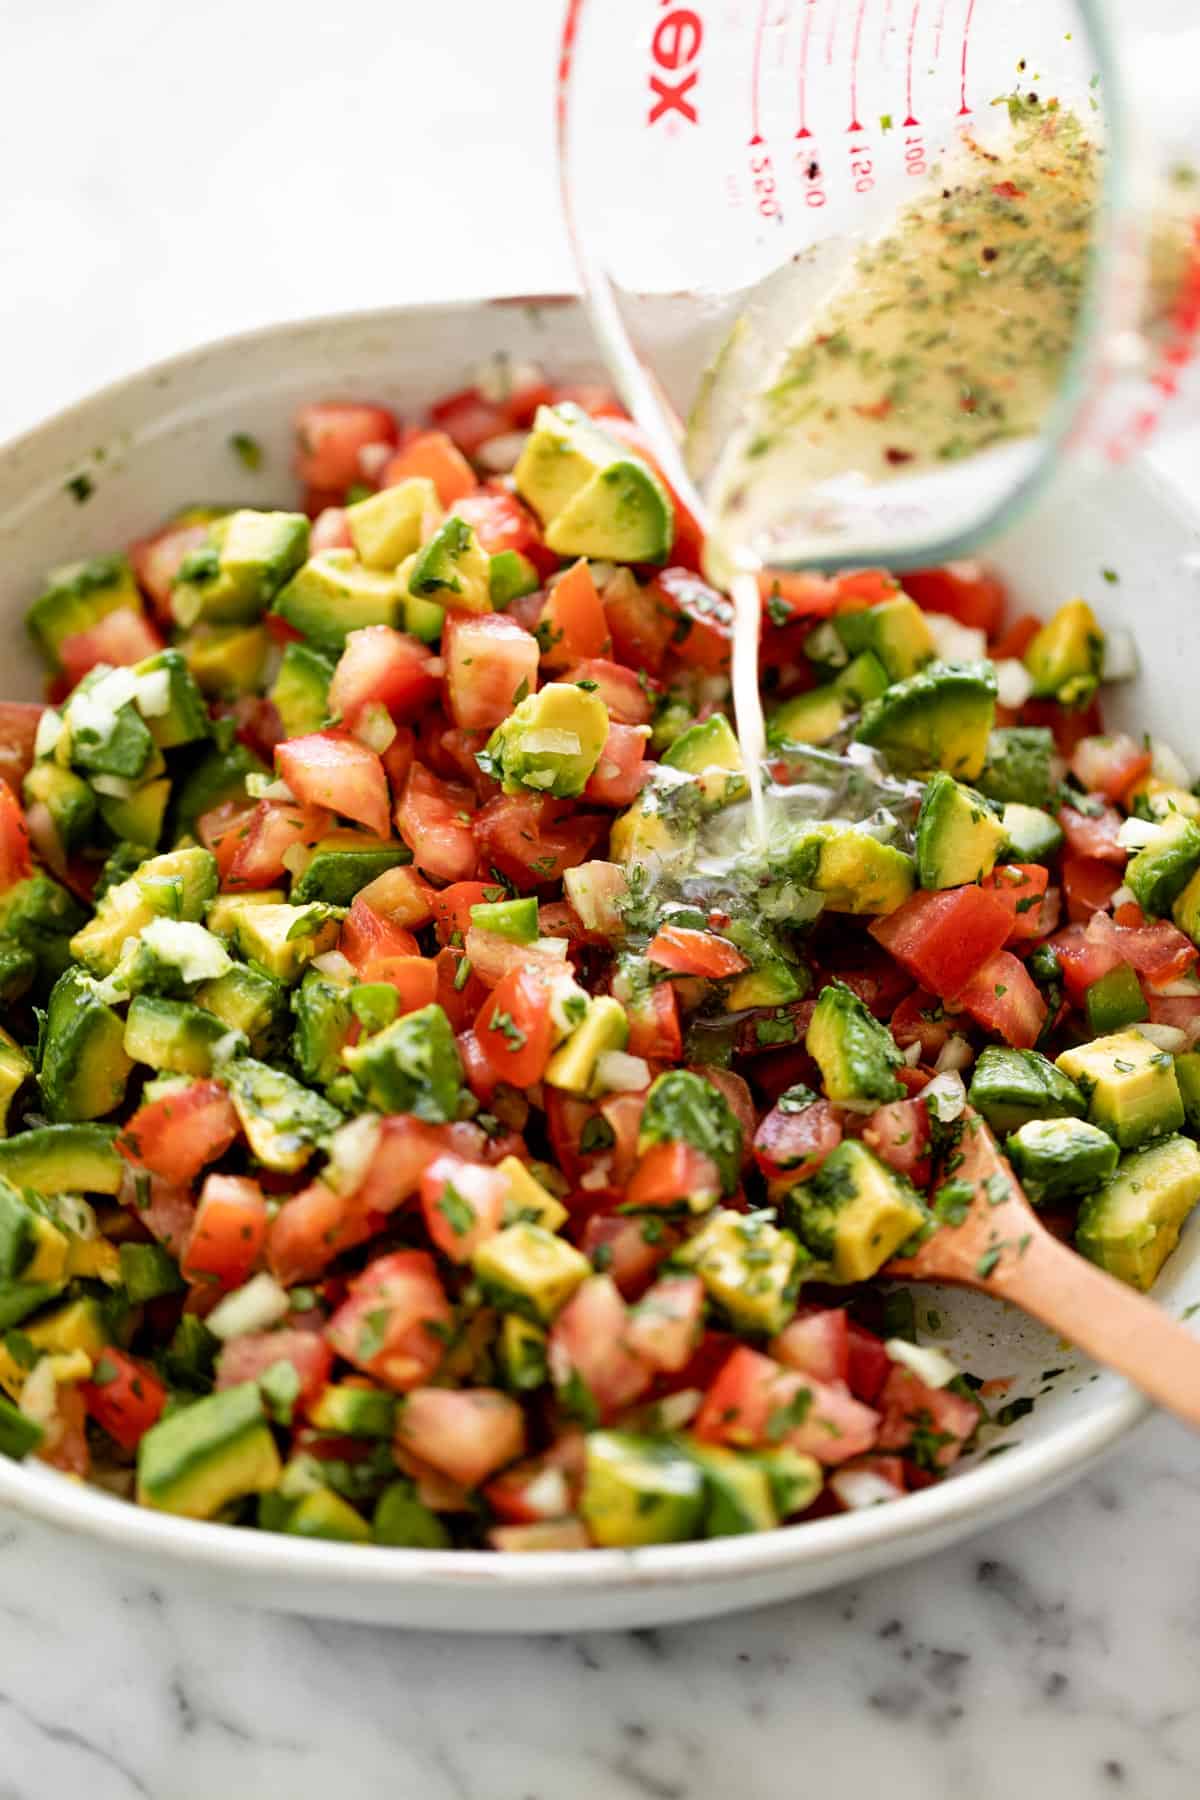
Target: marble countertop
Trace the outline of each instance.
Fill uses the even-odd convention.
[[[537,1640],[455,1639],[272,1616],[138,1581],[49,1530],[0,1515],[0,1800],[212,1800],[213,1795],[351,1800],[698,1800],[818,1792],[859,1800],[1008,1800],[1015,1794],[1193,1800],[1200,1771],[1200,1454],[1181,1431],[1160,1419],[1129,1441],[1102,1470],[1042,1510],[937,1558],[859,1586],[753,1615],[669,1631]],[[299,0],[212,0],[195,9],[146,0],[45,0],[0,19],[0,148],[10,175],[0,216],[0,258],[10,350],[0,388],[0,439],[116,375],[190,343],[285,316],[457,293],[554,290],[571,280],[557,221],[548,104],[559,0],[362,1],[346,10]],[[1195,0],[1159,0],[1182,19]]]

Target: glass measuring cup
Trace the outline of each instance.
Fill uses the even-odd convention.
[[[1085,276],[1069,349],[1035,430],[968,455],[866,472],[859,457],[821,481],[748,482],[733,548],[777,567],[879,562],[901,567],[957,556],[998,527],[1070,460],[1077,473],[1093,458],[1126,455],[1145,439],[1189,358],[1200,315],[1196,219],[1190,190],[1170,174],[1186,158],[1196,107],[1151,59],[1117,58],[1110,14],[1093,0],[600,0],[570,0],[564,32],[559,91],[559,131],[565,207],[588,306],[612,373],[670,476],[709,525],[729,517],[730,445],[750,443],[748,398],[768,385],[791,334],[855,275],[858,257],[940,181],[955,181],[963,144],[1002,152],[1006,97],[1073,117],[1103,145]],[[643,328],[667,307],[672,349],[649,369],[637,355]],[[755,475],[744,455],[732,473]]]

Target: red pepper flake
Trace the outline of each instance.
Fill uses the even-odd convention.
[[[1027,197],[1026,192],[1017,188],[1011,180],[1005,180],[993,184],[993,192],[1002,199],[1015,200]]]

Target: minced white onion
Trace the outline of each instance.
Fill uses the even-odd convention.
[[[139,713],[145,718],[161,717],[169,711],[171,701],[169,669],[161,668],[149,672],[137,678],[134,702]]]
[[[547,1518],[562,1517],[570,1511],[570,1500],[566,1480],[562,1470],[550,1467],[545,1469],[524,1488],[524,1502],[541,1516]]]
[[[1163,834],[1163,824],[1158,821],[1150,821],[1131,815],[1121,823],[1117,836],[1118,843],[1124,849],[1135,852],[1154,844]]]
[[[1144,1022],[1137,1025],[1137,1030],[1160,1050],[1173,1054],[1187,1049],[1189,1041],[1189,1034],[1181,1028],[1162,1023]]]
[[[1122,885],[1112,895],[1109,903],[1113,910],[1125,904],[1136,904],[1136,897],[1127,886]]]
[[[957,1376],[958,1370],[945,1353],[933,1347],[916,1345],[900,1338],[891,1338],[885,1341],[885,1348],[893,1362],[903,1365],[925,1385],[937,1389],[947,1386]]]
[[[51,1428],[57,1420],[57,1384],[50,1356],[44,1356],[29,1373],[22,1386],[18,1403],[20,1411],[26,1416],[45,1429]]]
[[[871,1470],[840,1470],[830,1478],[828,1485],[842,1505],[851,1510],[859,1510],[897,1499],[901,1491],[891,1482]]]
[[[922,1043],[918,1040],[904,1048],[903,1054],[904,1060],[909,1067],[914,1067],[920,1062],[922,1051]]]
[[[294,802],[296,797],[286,782],[269,776],[265,771],[251,771],[245,778],[246,791],[252,798],[288,802]]]
[[[599,1089],[605,1092],[640,1092],[650,1085],[650,1067],[644,1059],[618,1050],[602,1052],[597,1061],[596,1070],[596,1082]]]
[[[547,936],[537,938],[531,947],[546,956],[552,956],[558,959],[566,959],[570,942],[566,937]]]
[[[848,664],[849,654],[840,636],[831,621],[826,620],[806,636],[803,647],[807,659],[833,667],[843,667]]]
[[[285,1317],[290,1309],[289,1295],[272,1276],[264,1271],[239,1288],[225,1296],[207,1316],[205,1322],[209,1330],[222,1341],[268,1329]]]
[[[947,1123],[960,1116],[966,1105],[966,1090],[960,1075],[954,1069],[936,1074],[917,1097],[924,1099],[929,1110],[940,1122]]]
[[[99,1227],[94,1209],[90,1203],[77,1195],[63,1194],[54,1197],[51,1206],[54,1219],[73,1235],[85,1241],[94,1241],[99,1235]]]
[[[514,468],[522,453],[528,434],[522,430],[499,434],[482,442],[475,451],[474,460],[490,473],[507,473]]]
[[[325,1180],[340,1193],[352,1193],[360,1184],[375,1154],[381,1132],[381,1122],[378,1115],[366,1112],[335,1131],[330,1140]]]
[[[1116,627],[1106,630],[1101,667],[1101,680],[1107,683],[1119,682],[1135,679],[1139,672],[1140,663],[1134,635],[1124,627]]]
[[[1154,987],[1153,991],[1159,998],[1183,998],[1196,999],[1200,998],[1200,982],[1195,977],[1189,978],[1181,977],[1163,985]]]
[[[997,697],[1000,704],[1013,710],[1021,708],[1029,698],[1033,689],[1033,679],[1023,662],[1016,659],[1002,659],[994,663],[997,683]]]
[[[662,1429],[668,1431],[680,1429],[694,1418],[703,1403],[704,1395],[700,1389],[685,1389],[664,1397],[658,1404],[658,1419]]]
[[[357,457],[360,472],[366,481],[374,483],[395,452],[395,446],[386,442],[376,441],[360,446]]]
[[[1151,737],[1149,745],[1152,756],[1152,774],[1173,786],[1186,789],[1191,787],[1191,775],[1186,765],[1173,747],[1160,739]]]
[[[353,981],[356,977],[356,971],[346,956],[341,951],[333,950],[317,955],[311,959],[311,966],[331,979],[342,982]]]
[[[35,737],[34,746],[35,758],[40,760],[50,756],[53,752],[63,731],[63,722],[62,715],[52,708],[47,707],[40,717]]]
[[[387,750],[397,736],[397,728],[388,711],[381,703],[373,702],[366,706],[354,729],[353,736],[380,755]]]
[[[981,660],[987,656],[987,634],[980,629],[964,626],[948,615],[931,612],[925,614],[925,621],[933,638],[938,658],[949,661],[964,661]]]
[[[952,1033],[946,1040],[935,1061],[935,1069],[939,1074],[958,1071],[969,1067],[974,1059],[974,1051],[968,1040],[960,1034]]]
[[[95,791],[108,797],[124,800],[129,799],[135,790],[135,784],[127,779],[109,774],[92,774],[91,785]]]
[[[281,858],[284,868],[297,880],[303,873],[312,859],[312,852],[309,847],[302,843],[291,844],[284,852]]]
[[[579,1177],[579,1187],[586,1191],[598,1191],[608,1186],[611,1173],[611,1159],[606,1157],[601,1161],[586,1171]]]

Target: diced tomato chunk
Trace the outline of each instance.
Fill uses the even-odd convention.
[[[610,823],[603,815],[574,811],[570,803],[541,797],[499,795],[484,806],[476,816],[474,829],[482,863],[495,866],[524,892],[560,881],[565,870],[587,860]]]
[[[708,1391],[693,1428],[696,1436],[704,1441],[749,1448],[786,1444],[827,1464],[838,1464],[873,1447],[879,1424],[878,1414],[857,1400],[841,1382],[826,1382],[781,1367],[776,1361],[742,1345],[729,1358]]]
[[[1003,582],[975,560],[959,560],[934,569],[907,571],[902,578],[904,591],[925,610],[949,615],[965,626],[982,630],[990,637],[994,637],[1001,627],[1006,601],[1006,591]]]
[[[786,1367],[828,1382],[846,1382],[849,1369],[848,1321],[845,1309],[807,1305],[798,1309],[796,1316],[771,1343],[771,1355]]]
[[[477,881],[460,881],[433,893],[435,926],[439,944],[449,944],[457,937],[459,942],[465,941],[466,934],[472,928],[471,909],[476,905],[503,899],[505,890],[495,884]]]
[[[224,882],[257,816],[258,808],[252,803],[247,804],[236,800],[228,800],[202,814],[197,821],[196,832],[201,842],[215,857],[220,878]]]
[[[729,665],[733,624],[733,607],[729,599],[688,569],[668,568],[656,576],[654,584],[675,621],[671,637],[671,652],[685,665],[716,673]]]
[[[398,1441],[408,1451],[467,1490],[475,1488],[501,1468],[524,1455],[526,1447],[524,1416],[518,1401],[500,1391],[483,1387],[461,1390],[419,1386],[409,1391],[400,1414]]]
[[[107,1346],[97,1358],[92,1380],[81,1384],[80,1392],[88,1414],[126,1451],[135,1451],[144,1433],[160,1418],[167,1396],[165,1386],[151,1367],[114,1347]]]
[[[1065,836],[1068,850],[1077,856],[1110,862],[1123,869],[1129,854],[1119,843],[1118,835],[1122,821],[1116,810],[1096,797],[1086,796],[1093,806],[1085,812],[1067,804],[1061,807],[1058,817]]]
[[[644,761],[647,739],[646,728],[628,726],[613,722],[609,724],[608,734],[598,762],[584,789],[584,799],[599,805],[622,808],[630,805],[641,791],[649,771]]]
[[[1096,913],[1089,922],[1088,935],[1092,940],[1107,945],[1134,968],[1150,987],[1162,988],[1192,973],[1197,960],[1197,948],[1185,934],[1167,920],[1131,925],[1114,923],[1107,915]]]
[[[296,445],[294,468],[298,479],[309,487],[339,493],[362,480],[364,474],[359,453],[366,447],[379,444],[394,445],[399,433],[394,415],[384,408],[356,402],[320,402],[300,408],[295,421]]]
[[[1012,913],[1007,904],[993,892],[973,885],[936,892],[918,893],[891,914],[871,922],[870,933],[926,987],[944,999],[954,999],[988,959],[1002,947],[1010,932]]]
[[[628,1049],[630,1054],[652,1061],[672,1063],[682,1059],[683,1042],[677,995],[671,982],[661,982],[627,1006],[627,1014],[630,1026]]]
[[[475,491],[477,480],[471,466],[446,432],[434,430],[419,433],[409,439],[388,461],[379,475],[380,488],[389,488],[413,477],[423,477],[431,480],[443,507],[453,509],[458,502]]]
[[[481,1010],[475,1022],[474,1036],[496,1079],[519,1089],[526,1088],[542,1078],[551,1054],[553,1035],[550,987],[533,968],[517,967],[500,981]]]
[[[1153,760],[1151,751],[1126,734],[1120,734],[1083,737],[1075,747],[1070,760],[1070,770],[1085,790],[1097,792],[1112,801],[1119,801],[1129,788],[1150,770]]]
[[[997,865],[981,885],[1001,898],[1011,910],[1009,941],[1022,941],[1041,936],[1042,900],[1047,890],[1048,872],[1044,865],[1007,863]]]
[[[376,972],[379,961],[389,957],[415,956],[419,954],[418,944],[411,932],[379,914],[358,894],[342,924],[339,940],[339,950],[354,966],[357,973],[364,982],[379,979]]]
[[[367,1374],[400,1391],[410,1391],[429,1379],[439,1366],[454,1319],[453,1310],[439,1280],[433,1258],[425,1251],[397,1251],[375,1259],[349,1283],[349,1295],[330,1319],[325,1334],[334,1351]],[[414,1453],[423,1454],[414,1443]]]
[[[654,583],[639,584],[630,571],[623,571],[607,585],[602,598],[607,627],[612,639],[613,653],[621,665],[658,674],[662,669],[677,621],[674,611]]]
[[[503,1219],[509,1186],[506,1175],[449,1153],[436,1157],[423,1172],[420,1185],[421,1206],[428,1234],[437,1248],[454,1263],[469,1263],[476,1249],[499,1230]]]
[[[300,1382],[295,1403],[297,1412],[304,1412],[329,1381],[333,1359],[330,1347],[316,1331],[287,1328],[248,1334],[235,1338],[225,1345],[218,1356],[215,1386],[220,1390],[263,1377],[272,1368],[285,1363],[294,1370]]]
[[[1089,987],[1124,961],[1122,954],[1114,945],[1096,936],[1081,924],[1070,924],[1048,941],[1061,967],[1066,993],[1075,1005],[1082,1006]]]
[[[128,1160],[148,1169],[170,1183],[185,1187],[194,1181],[203,1167],[223,1155],[239,1134],[237,1115],[223,1083],[202,1079],[157,1100],[144,1102],[126,1123],[117,1140],[117,1147]]]
[[[666,925],[659,929],[645,952],[649,960],[676,973],[714,979],[722,979],[742,972],[749,967],[748,959],[737,947],[725,939],[708,932],[680,926]]]
[[[581,1386],[586,1403],[600,1421],[607,1421],[646,1391],[654,1375],[650,1364],[628,1344],[629,1313],[625,1301],[610,1276],[597,1274],[585,1280],[552,1323],[547,1354],[552,1376],[560,1394]]]
[[[297,846],[313,846],[331,829],[332,816],[325,808],[296,802],[263,801],[259,803],[248,823],[242,829],[233,855],[223,873],[222,886],[228,889],[267,889],[284,880],[288,871],[287,853]]]
[[[312,555],[331,549],[353,549],[353,541],[345,508],[338,506],[328,506],[319,512],[311,526],[308,552]]]
[[[919,988],[905,998],[896,1009],[891,1018],[891,1030],[897,1044],[903,1049],[917,1042],[921,1047],[921,1062],[933,1064],[951,1034],[962,1027],[963,1022],[960,1016],[948,1010],[938,996]]]
[[[1023,660],[1028,647],[1041,628],[1043,621],[1033,614],[1022,614],[1015,620],[996,638],[989,651],[990,656],[994,661],[1009,660]]]
[[[927,1186],[930,1176],[930,1123],[925,1102],[917,1098],[887,1103],[877,1109],[870,1117],[863,1131],[863,1142],[891,1167],[921,1188]]]
[[[662,1208],[673,1210],[692,1206],[700,1211],[706,1198],[721,1194],[721,1179],[717,1166],[707,1155],[682,1140],[652,1144],[640,1158],[628,1189],[627,1203],[635,1209]]]
[[[786,1177],[791,1181],[803,1180],[816,1171],[842,1140],[841,1118],[836,1108],[827,1101],[817,1100],[798,1108],[788,1103],[777,1105],[764,1116],[753,1138],[754,1160],[768,1181]]]
[[[236,1288],[246,1281],[259,1263],[266,1237],[268,1220],[266,1200],[261,1186],[250,1178],[216,1175],[207,1176],[197,1206],[194,1223],[181,1259],[181,1271],[189,1281],[213,1282],[224,1289]]]
[[[449,613],[443,634],[442,649],[448,710],[457,725],[463,729],[489,731],[508,717],[520,700],[537,689],[540,651],[536,639],[505,614],[489,613],[477,615]]]
[[[604,704],[613,722],[629,725],[645,725],[651,721],[654,709],[655,687],[632,670],[602,657],[591,657],[575,663],[561,678],[568,683],[594,682],[596,695]]]
[[[365,827],[381,837],[388,837],[390,829],[388,782],[379,755],[346,733],[330,730],[293,738],[276,746],[275,756],[278,773],[298,798],[313,806],[322,806]]]
[[[5,891],[32,874],[32,860],[28,830],[20,803],[7,783],[0,783],[0,891]]]
[[[355,898],[394,925],[408,929],[415,929],[429,922],[434,916],[435,891],[416,874],[412,867],[401,864],[386,870],[360,890]]]
[[[415,719],[440,693],[435,660],[430,650],[416,639],[383,623],[349,633],[329,688],[329,713],[352,729],[369,705],[380,705],[397,720]]]
[[[23,779],[33,762],[36,737],[44,707],[36,703],[8,702],[0,701],[0,780],[12,789],[16,797],[20,798]]]
[[[187,555],[204,545],[208,540],[209,526],[207,522],[169,524],[153,535],[130,545],[128,555],[137,583],[150,600],[157,616],[166,624],[173,624],[170,606],[171,590],[180,566]]]
[[[581,558],[554,581],[547,594],[539,625],[539,640],[543,646],[543,661],[549,669],[563,669],[582,659],[607,656],[612,648],[609,626],[587,559]]]
[[[559,558],[545,547],[537,519],[518,497],[500,484],[489,483],[456,502],[453,510],[474,529],[481,546],[491,556],[510,550],[528,558],[542,578],[558,569]],[[529,596],[536,604],[540,608],[540,596]]]
[[[905,1367],[894,1366],[888,1376],[878,1402],[883,1416],[878,1438],[879,1447],[884,1450],[919,1451],[920,1466],[943,1470],[951,1466],[979,1424],[981,1413],[973,1402],[946,1388],[931,1388]]]
[[[1114,894],[1122,884],[1123,871],[1112,862],[1068,853],[1063,857],[1061,873],[1068,918],[1072,921],[1086,923],[1093,913],[1105,910],[1110,906]]]
[[[882,1340],[867,1329],[852,1321],[848,1325],[848,1368],[847,1379],[851,1392],[859,1399],[871,1406],[875,1405],[893,1365]]]
[[[980,1024],[1003,1038],[1005,1042],[1016,1048],[1031,1049],[1036,1044],[1047,1016],[1046,1002],[1023,964],[1009,951],[1000,951],[980,969],[959,995],[959,1004]]]
[[[138,610],[131,608],[118,608],[106,614],[92,628],[63,638],[58,647],[58,657],[67,685],[72,688],[92,669],[101,664],[127,667],[163,649],[163,639],[151,622]]]
[[[659,1269],[680,1242],[680,1233],[657,1218],[652,1221],[635,1215],[606,1212],[592,1214],[587,1221],[578,1243],[585,1255],[608,1274],[626,1300],[636,1301],[648,1290]],[[611,1191],[624,1192],[617,1183]]]
[[[656,1371],[677,1372],[687,1365],[702,1334],[705,1299],[704,1284],[697,1275],[667,1275],[654,1283],[629,1314],[625,1337],[629,1349]]]
[[[455,884],[474,874],[478,854],[471,823],[475,802],[470,789],[440,779],[420,764],[412,763],[395,816],[400,836],[412,851],[416,867],[422,874]]]

